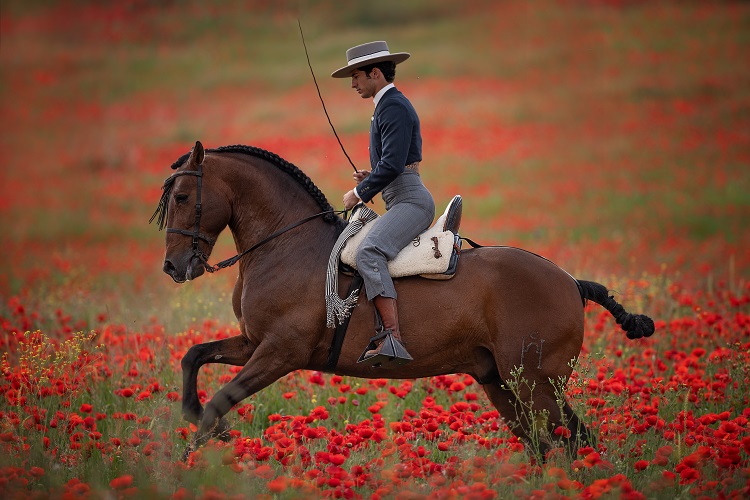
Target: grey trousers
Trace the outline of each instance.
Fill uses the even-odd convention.
[[[407,169],[382,191],[382,195],[386,205],[386,213],[373,222],[373,226],[360,246],[357,257],[357,269],[364,281],[368,301],[379,295],[396,299],[397,294],[387,267],[387,261],[392,259],[417,236],[430,227],[435,215],[435,206],[433,198],[422,182],[418,173]]]

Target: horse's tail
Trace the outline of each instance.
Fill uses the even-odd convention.
[[[655,327],[653,320],[647,316],[640,314],[632,314],[627,312],[609,293],[606,287],[596,282],[578,280],[580,287],[581,296],[584,300],[588,299],[592,300],[606,309],[610,312],[617,322],[626,333],[629,339],[648,337],[654,333]]]

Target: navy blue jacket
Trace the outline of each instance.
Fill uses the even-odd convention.
[[[414,108],[408,99],[397,89],[393,87],[385,92],[375,110],[371,124],[370,133],[370,152],[371,174],[356,186],[357,191],[363,202],[369,202],[375,195],[386,187],[400,174],[404,171],[406,165],[422,160],[422,142],[419,118]]]

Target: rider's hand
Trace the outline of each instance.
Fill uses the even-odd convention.
[[[358,184],[364,180],[364,179],[370,175],[370,171],[366,170],[360,170],[353,173],[353,177],[354,179],[357,183]]]
[[[361,200],[355,195],[354,190],[350,190],[344,195],[343,200],[344,206],[346,210],[349,210],[355,206]]]

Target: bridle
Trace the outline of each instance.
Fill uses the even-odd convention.
[[[208,263],[208,259],[205,253],[198,247],[198,241],[203,240],[209,245],[209,249],[212,249],[216,240],[206,235],[200,231],[200,224],[202,213],[202,204],[201,200],[202,188],[203,167],[202,163],[197,166],[197,170],[189,170],[176,172],[164,181],[164,186],[172,184],[177,177],[184,175],[192,175],[196,177],[197,181],[197,189],[195,209],[195,222],[193,232],[187,230],[174,228],[166,228],[167,233],[175,233],[192,237],[192,249],[193,255],[199,259],[208,272],[213,272],[213,268]]]
[[[198,246],[199,239],[205,241],[209,246],[209,253],[217,240],[199,231],[202,212],[202,186],[203,168],[202,163],[197,165],[197,170],[188,170],[176,172],[165,180],[161,189],[165,190],[170,189],[176,178],[183,175],[194,175],[197,180],[197,189],[195,209],[195,222],[193,231],[166,227],[167,233],[181,234],[192,238],[192,251],[194,256],[199,259],[207,272],[212,273],[233,265],[245,255],[288,231],[327,214],[346,214],[347,211],[326,210],[304,218],[277,231],[240,253],[213,266],[209,264],[207,255]],[[160,223],[166,220],[166,212],[163,213]],[[150,220],[152,222],[159,211],[159,207]],[[162,203],[168,203],[163,198]]]

